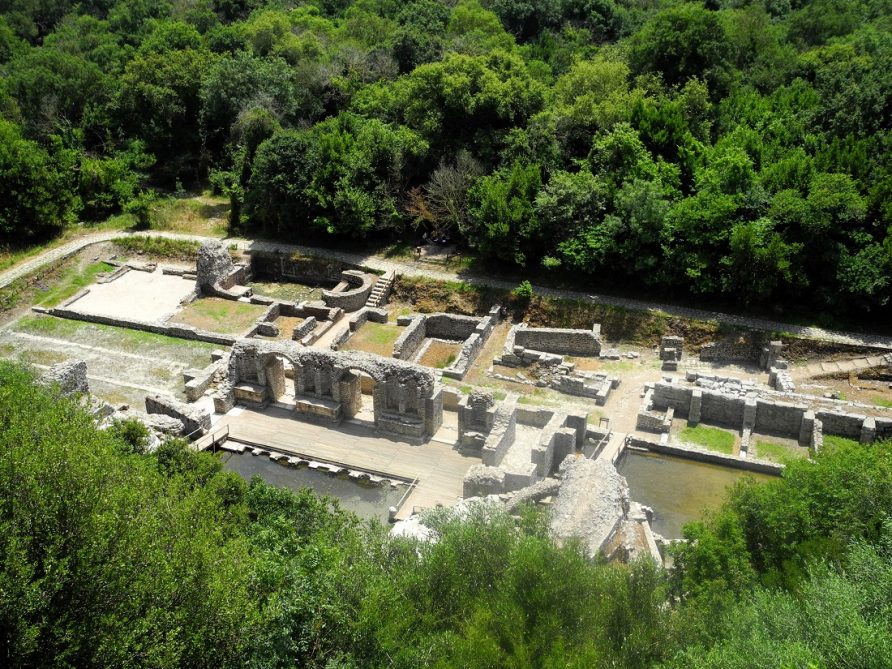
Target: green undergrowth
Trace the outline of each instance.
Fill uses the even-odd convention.
[[[150,256],[186,260],[195,260],[201,243],[197,241],[176,239],[157,236],[148,237],[142,236],[133,236],[129,237],[122,237],[111,240],[124,254],[144,254]]]

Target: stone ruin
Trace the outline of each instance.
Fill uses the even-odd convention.
[[[346,270],[341,273],[341,280],[332,290],[323,290],[322,297],[325,304],[329,307],[339,308],[346,312],[357,311],[365,306],[378,279],[375,275],[356,270]]]
[[[557,463],[581,449],[586,438],[587,418],[582,414],[518,406],[516,396],[510,396],[497,404],[489,391],[478,390],[460,400],[458,407],[459,417],[459,444],[464,452],[481,456],[481,464],[470,467],[463,483],[464,497],[506,493],[529,486],[551,475]]]
[[[196,281],[199,292],[205,295],[236,299],[250,296],[252,290],[241,284],[247,283],[247,266],[234,264],[226,246],[220,240],[207,240],[201,244],[198,253],[196,265]]]
[[[690,424],[704,423],[741,430],[741,454],[747,453],[752,432],[795,439],[802,445],[819,451],[824,433],[834,434],[866,443],[882,438],[892,438],[892,419],[848,411],[844,402],[785,392],[758,386],[755,382],[688,372],[687,383],[671,379],[655,383],[646,391],[637,420],[637,429],[668,434],[674,417],[686,418]]]
[[[52,365],[40,375],[40,382],[46,385],[57,387],[63,395],[89,394],[89,385],[87,377],[87,363],[81,359]]]
[[[394,344],[392,357],[405,360],[421,360],[429,344],[436,339],[451,342],[461,342],[462,346],[454,362],[441,371],[444,376],[460,380],[464,377],[482,349],[500,320],[501,307],[497,305],[491,308],[485,317],[468,316],[445,313],[438,313],[398,317],[397,324],[406,327]]]
[[[260,404],[284,400],[287,394],[286,385],[290,385],[294,401],[294,411],[304,418],[335,423],[355,417],[361,408],[361,375],[367,375],[374,383],[372,393],[375,428],[381,432],[416,439],[431,437],[442,424],[442,387],[430,370],[415,364],[357,351],[329,351],[302,347],[292,342],[243,339],[235,343],[232,350],[226,377],[214,399],[216,412],[224,413],[233,407],[236,401]]]
[[[605,405],[610,393],[621,382],[618,377],[596,372],[577,371],[574,363],[566,360],[565,355],[607,357],[611,359],[619,358],[618,353],[611,351],[608,355],[602,354],[600,324],[594,324],[591,330],[551,328],[530,328],[525,322],[511,328],[501,356],[494,359],[494,364],[515,368],[524,368],[536,365],[537,379],[531,380],[521,373],[511,377],[492,372],[492,376],[502,380],[525,383],[542,387],[549,387],[566,394],[594,399],[598,405]]]
[[[662,362],[662,369],[665,371],[676,371],[678,368],[678,363],[682,360],[684,341],[683,337],[675,336],[663,336],[660,341],[659,358]]]

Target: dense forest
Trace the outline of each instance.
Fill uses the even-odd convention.
[[[142,219],[154,193],[210,184],[230,197],[232,230],[320,244],[418,238],[424,232],[458,241],[484,261],[538,276],[570,277],[581,287],[626,287],[666,296],[685,296],[779,311],[802,302],[815,314],[888,314],[892,265],[892,144],[890,136],[892,13],[888,0],[355,0],[0,0],[0,243],[25,244],[50,237],[71,221],[97,221],[124,209]]]
[[[296,494],[224,471],[217,455],[195,452],[176,439],[147,454],[143,434],[125,421],[101,432],[81,405],[34,384],[28,371],[0,361],[0,628],[7,667],[303,667],[332,669],[441,667],[461,669],[534,668],[713,669],[851,667],[881,669],[892,665],[892,444],[827,446],[815,460],[790,463],[782,479],[760,485],[750,479],[733,489],[726,504],[705,521],[686,526],[687,543],[674,548],[675,567],[667,573],[648,561],[625,565],[590,561],[576,545],[557,546],[549,539],[542,516],[527,510],[518,521],[494,509],[479,508],[460,521],[445,511],[427,521],[436,531],[436,543],[392,537],[378,523],[365,523],[308,490]]]

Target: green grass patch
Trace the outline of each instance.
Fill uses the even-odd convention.
[[[790,447],[774,442],[762,440],[756,440],[756,457],[780,463],[784,463],[790,460],[806,457],[803,450]]]
[[[366,322],[348,339],[345,348],[349,350],[358,350],[376,354],[389,358],[393,352],[393,345],[405,329],[394,325],[370,322]]]
[[[859,444],[858,440],[847,438],[839,435],[827,434],[823,434],[823,443],[824,447],[843,448],[857,447]]]
[[[681,441],[705,448],[717,452],[731,455],[734,449],[736,438],[732,433],[718,428],[701,425],[685,427],[678,435]]]
[[[115,266],[100,261],[89,265],[82,269],[75,268],[65,271],[52,288],[42,294],[37,304],[50,307],[58,305],[71,297],[84,288],[94,283],[98,275],[105,272],[115,271]]]
[[[892,408],[892,401],[888,398],[881,396],[874,396],[871,400],[874,405],[886,408]]]
[[[194,301],[175,315],[170,321],[191,325],[197,328],[227,334],[237,334],[245,331],[265,312],[266,307],[249,303],[213,297],[209,297]]]
[[[127,328],[40,315],[26,315],[16,321],[13,327],[14,331],[69,340],[73,342],[94,345],[131,352],[156,354],[160,357],[172,353],[186,351],[202,359],[219,346],[211,343],[184,339]]]
[[[222,237],[226,236],[230,206],[228,198],[212,195],[208,190],[198,196],[188,195],[161,197],[152,202],[150,214],[150,228],[156,230],[165,230]]]

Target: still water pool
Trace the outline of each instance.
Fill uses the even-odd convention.
[[[702,518],[705,510],[718,508],[725,498],[727,489],[740,479],[750,477],[758,481],[768,481],[777,477],[673,457],[628,450],[617,465],[617,469],[627,480],[633,500],[654,509],[653,530],[667,538],[674,539],[681,538],[681,529],[685,523]]]
[[[246,480],[250,480],[255,475],[272,485],[298,491],[304,488],[310,488],[320,495],[326,495],[338,499],[342,507],[365,519],[376,519],[387,523],[389,506],[398,504],[406,490],[406,486],[401,485],[394,488],[387,482],[379,486],[360,483],[347,479],[310,469],[289,467],[276,463],[264,455],[255,456],[247,451],[243,453],[226,452],[222,454],[224,469],[238,473]]]

